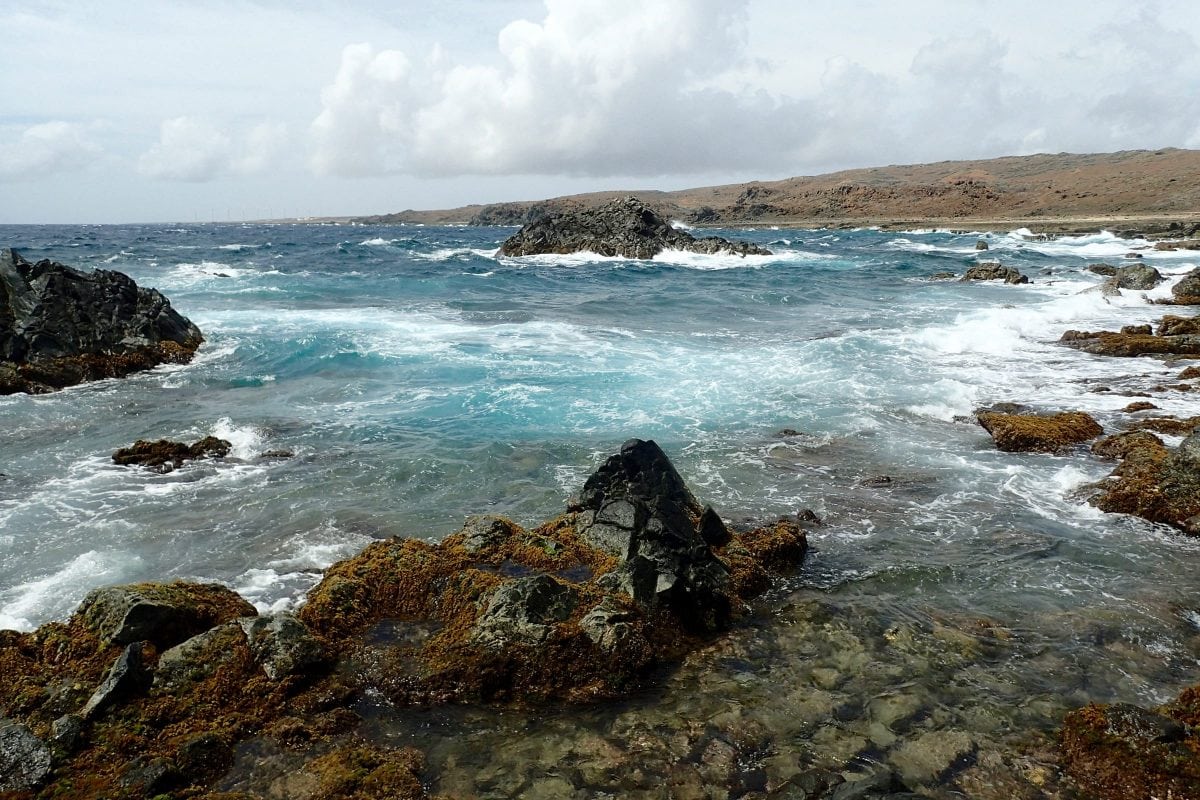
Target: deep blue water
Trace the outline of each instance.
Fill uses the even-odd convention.
[[[1130,684],[1133,695],[1164,697],[1195,667],[1200,604],[1191,588],[1198,545],[1136,519],[1102,515],[1082,502],[1076,490],[1112,467],[1089,456],[1008,455],[996,451],[980,427],[956,418],[983,404],[1010,399],[1048,409],[1088,409],[1111,430],[1123,417],[1122,381],[1158,383],[1179,372],[1153,361],[1119,362],[1087,356],[1053,344],[1064,329],[1113,327],[1157,317],[1137,292],[1110,301],[1090,291],[1101,280],[1082,267],[1146,244],[1104,235],[1044,242],[1015,233],[991,235],[991,251],[976,253],[977,234],[803,230],[721,231],[769,246],[777,255],[760,258],[669,256],[650,262],[575,256],[497,260],[492,254],[509,229],[292,225],[1,227],[2,241],[29,257],[122,271],[164,292],[208,337],[193,363],[42,396],[0,397],[0,626],[27,628],[69,614],[87,590],[105,583],[184,577],[225,581],[264,608],[294,605],[327,565],[382,535],[443,537],[473,513],[503,513],[530,524],[555,514],[592,468],[630,436],[656,439],[701,497],[733,520],[764,519],[810,507],[827,519],[801,581],[832,594],[875,593],[895,613],[945,607],[1032,626],[1068,645],[1075,636],[1061,615],[1115,615],[1162,669]],[[139,438],[193,439],[210,433],[232,440],[237,460],[195,464],[164,476],[112,465],[110,452]],[[929,281],[925,276],[995,257],[1035,278],[1029,287]],[[1196,255],[1147,252],[1147,260],[1173,278],[1194,267]],[[1186,394],[1166,393],[1153,401],[1169,413],[1197,413]],[[257,455],[272,448],[294,451],[291,459],[261,461]],[[889,485],[861,485],[880,474],[894,478]],[[1090,392],[1100,382],[1118,390]]]

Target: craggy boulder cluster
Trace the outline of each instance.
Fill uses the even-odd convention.
[[[417,539],[382,540],[330,568],[299,614],[261,615],[239,595],[219,585],[146,583],[97,589],[66,623],[49,623],[30,633],[0,631],[0,793],[6,797],[145,798],[424,798],[422,754],[412,748],[382,749],[356,735],[364,697],[395,703],[586,701],[618,696],[651,677],[651,668],[673,662],[737,621],[748,599],[768,588],[771,574],[796,569],[806,553],[806,535],[797,520],[786,519],[749,531],[731,531],[711,508],[701,506],[656,444],[633,439],[595,473],[562,515],[530,531],[499,517],[477,517],[438,545]]]
[[[1174,701],[1153,711],[1129,704],[1090,705],[1067,714],[1061,733],[1063,763],[1068,773],[1090,795],[1101,800],[1145,800],[1149,798],[1176,798],[1180,800],[1200,797],[1200,686],[1186,690]]]
[[[86,273],[47,259],[31,264],[11,249],[0,249],[0,394],[27,393],[38,394],[100,378],[120,377],[165,363],[187,363],[204,339],[199,329],[172,309],[169,301],[155,290],[140,288],[126,274],[101,269]]]
[[[1008,452],[1035,452],[1056,453],[1100,436],[1104,429],[1089,415],[1082,412],[1065,412],[1049,415],[1018,413],[1004,413],[999,411],[981,410],[976,415],[978,422],[993,438],[998,449]]]
[[[553,213],[541,216],[526,224],[501,245],[499,253],[506,256],[523,256],[545,254],[564,254],[585,251],[605,256],[619,256],[638,259],[650,259],[664,250],[680,250],[705,254],[771,255],[770,251],[749,243],[732,241],[719,237],[694,237],[688,232],[674,228],[670,223],[637,198],[629,197],[621,200],[615,200],[594,209]]]
[[[1097,485],[1098,492],[1089,502],[1104,511],[1133,514],[1148,520],[1169,525],[1191,535],[1200,535],[1200,433],[1193,432],[1176,448],[1169,448],[1156,436],[1144,430],[1123,433],[1097,442],[1093,449],[1101,457],[1118,458],[1121,462],[1109,477]]]
[[[181,466],[185,461],[225,457],[233,447],[229,441],[211,436],[207,436],[191,444],[163,439],[154,441],[138,440],[132,446],[115,451],[112,456],[113,462],[119,465],[133,465],[142,466],[161,473],[171,472]]]

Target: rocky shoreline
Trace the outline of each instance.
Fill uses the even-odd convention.
[[[771,576],[798,569],[808,548],[801,519],[782,519],[751,530],[730,530],[712,508],[701,505],[655,443],[632,439],[590,477],[562,515],[530,531],[500,517],[478,517],[436,546],[419,539],[386,539],[329,568],[298,614],[259,615],[251,604],[221,585],[182,583],[115,586],[94,590],[67,622],[46,624],[31,633],[0,632],[0,669],[11,678],[0,686],[0,791],[11,797],[202,797],[227,800],[255,795],[213,791],[247,742],[269,743],[301,755],[306,792],[285,791],[287,797],[422,798],[421,753],[410,748],[382,750],[356,737],[364,697],[382,698],[398,708],[481,702],[533,707],[549,701],[584,703],[624,696],[746,618],[749,602],[770,587]]]
[[[1200,685],[1160,708],[1073,703],[1056,744],[1009,729],[1013,720],[1036,718],[1037,709],[1001,718],[991,704],[1047,704],[991,685],[996,698],[974,699],[979,666],[1007,658],[1054,661],[997,620],[947,616],[879,623],[860,605],[808,597],[793,603],[772,594],[802,565],[816,517],[810,512],[752,527],[731,526],[698,500],[656,444],[634,439],[602,464],[560,515],[528,530],[503,517],[479,516],[436,544],[416,538],[380,540],[329,568],[297,613],[260,614],[237,594],[220,585],[151,583],[96,589],[69,619],[26,633],[0,632],[0,668],[13,679],[0,689],[0,797],[367,798],[449,796],[588,797],[624,791],[675,797],[820,798],[1072,796],[1074,784],[1097,798],[1200,797]],[[1083,412],[1000,404],[974,415],[1001,450],[1119,460],[1111,476],[1090,489],[1094,506],[1168,525],[1185,535],[1200,535],[1200,418],[1158,417],[1148,399],[1127,406],[1128,426],[1109,431]],[[569,767],[553,774],[475,774],[388,728],[477,715],[477,730],[527,725],[573,727],[553,717],[560,706],[605,715],[610,735],[559,731],[557,759]],[[1175,284],[1172,314],[1118,331],[1064,332],[1061,344],[1081,357],[1154,358],[1180,364],[1177,384],[1139,387],[1138,395],[1194,391],[1196,317],[1181,315],[1200,301],[1200,269]],[[196,459],[226,459],[231,443],[210,437],[193,444],[141,441],[114,454],[114,463],[167,472]],[[1163,278],[1141,264],[1102,269],[1107,294],[1150,289]],[[621,704],[649,692],[669,692],[694,719],[657,720]],[[903,681],[913,674],[937,676],[974,713],[951,712]],[[990,262],[944,278],[1027,283],[1026,275]],[[771,649],[805,654],[805,666],[769,678]],[[888,674],[902,690],[871,696],[864,675]],[[762,701],[753,714],[722,692],[735,684]],[[629,239],[631,258],[677,240]],[[854,719],[847,734],[834,738],[828,723]],[[668,238],[670,225],[654,217],[650,228]],[[772,717],[775,696],[787,696],[786,711]],[[1172,447],[1154,433],[1184,438]]]

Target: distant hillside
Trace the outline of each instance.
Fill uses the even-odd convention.
[[[593,206],[613,197],[634,194],[665,216],[693,225],[760,225],[787,224],[838,225],[993,222],[997,226],[1023,220],[1045,221],[1045,227],[1072,227],[1071,223],[1099,222],[1109,219],[1144,223],[1163,230],[1174,220],[1173,230],[1200,222],[1200,150],[1169,149],[1084,155],[1050,154],[849,170],[824,175],[698,188],[671,192],[622,190],[431,211],[409,211],[355,219],[359,222],[496,225],[518,225],[547,212]]]

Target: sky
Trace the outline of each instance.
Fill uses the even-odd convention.
[[[799,0],[225,0],[0,0],[0,223],[184,222],[366,214],[544,197],[601,189],[670,189],[821,173],[844,168],[1053,152],[1200,147],[1200,4],[1193,0],[842,0],[836,3]]]

